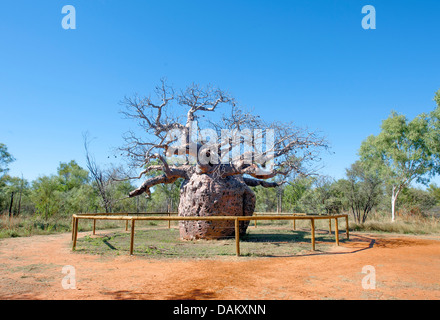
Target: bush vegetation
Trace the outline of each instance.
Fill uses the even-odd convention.
[[[408,233],[438,233],[440,213],[440,187],[430,182],[432,177],[440,174],[440,89],[434,97],[438,107],[429,114],[422,113],[411,121],[393,111],[388,118],[382,122],[380,135],[368,137],[361,145],[359,160],[346,169],[345,178],[337,180],[327,176],[297,177],[276,188],[253,187],[256,194],[256,212],[292,212],[328,214],[345,212],[350,214],[351,227],[355,230]],[[180,179],[173,184],[153,186],[151,198],[136,197],[127,199],[128,193],[136,187],[130,182],[116,179],[119,168],[112,167],[102,171],[87,152],[87,170],[81,167],[73,160],[67,163],[60,163],[56,174],[39,177],[33,181],[8,175],[8,165],[15,160],[4,144],[0,143],[0,211],[1,215],[0,237],[10,237],[66,231],[70,229],[71,214],[85,212],[126,212],[177,211],[179,199]],[[416,188],[412,182],[418,182],[427,188]],[[108,227],[114,226],[109,222]]]

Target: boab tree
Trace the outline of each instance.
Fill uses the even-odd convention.
[[[314,132],[298,128],[290,123],[266,123],[260,117],[244,111],[228,93],[211,86],[204,87],[194,84],[183,90],[177,92],[163,81],[155,90],[156,98],[134,96],[125,98],[123,102],[126,108],[123,112],[127,118],[135,119],[146,136],[142,138],[134,132],[129,132],[125,136],[126,145],[122,148],[131,160],[131,165],[143,169],[139,176],[134,178],[148,177],[144,183],[130,193],[130,198],[144,193],[149,197],[152,187],[159,184],[170,184],[179,179],[183,181],[180,188],[179,216],[214,216],[218,215],[249,216],[253,214],[255,206],[255,195],[250,187],[260,186],[269,188],[278,186],[297,175],[308,175],[317,168],[312,165],[317,159],[320,149],[327,148],[326,141]],[[181,239],[218,239],[234,235],[234,221],[183,221],[179,224]],[[240,226],[240,233],[245,233],[249,222],[241,221]],[[221,116],[213,113],[221,107],[227,107],[227,112]],[[204,116],[209,114],[213,115],[208,119]]]

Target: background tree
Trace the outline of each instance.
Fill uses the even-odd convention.
[[[340,212],[342,208],[342,203],[340,195],[337,193],[339,192],[335,187],[335,183],[334,179],[328,176],[320,176],[311,178],[311,183],[310,188],[307,189],[302,196],[299,201],[300,208],[306,213],[315,214],[331,214]]]
[[[402,211],[407,215],[419,217],[425,217],[428,215],[426,213],[436,205],[437,201],[434,195],[427,190],[423,190],[418,188],[404,188],[401,193],[398,202],[400,210],[398,211]]]
[[[110,196],[112,203],[112,212],[140,212],[140,205],[138,199],[125,200],[127,198],[127,194],[135,187],[128,181],[113,181],[110,186],[108,192]],[[114,172],[113,174],[111,174],[113,180],[117,180],[117,176]],[[124,202],[118,200],[124,199]]]
[[[15,160],[12,155],[8,152],[6,144],[0,143],[0,178],[5,175],[8,171],[8,165]]]
[[[26,203],[26,207],[28,205],[29,187],[28,181],[23,178],[15,177],[6,174],[0,178],[0,212],[7,210],[10,212],[10,215],[19,215],[22,210],[23,204]]]
[[[284,194],[283,205],[286,211],[295,212],[300,212],[305,211],[303,207],[301,207],[301,199],[306,196],[307,191],[311,189],[315,178],[309,177],[301,177],[287,183],[284,187]]]
[[[391,203],[392,221],[395,221],[395,212],[396,202],[401,191],[413,181],[424,184],[427,184],[433,175],[438,172],[438,154],[434,147],[433,141],[437,139],[440,131],[431,124],[432,120],[427,114],[421,114],[409,122],[405,116],[392,112],[390,116],[382,122],[381,131],[377,136],[369,136],[362,144],[359,152],[362,160],[370,166],[375,168],[380,171],[383,178],[390,187],[391,191]]]
[[[375,205],[376,205],[382,193],[382,182],[378,172],[374,170],[370,170],[364,163],[357,161],[350,168],[346,169],[346,175],[347,179],[341,179],[338,183],[339,190],[343,193],[345,199],[353,214],[354,220],[358,223],[364,223]]]
[[[276,188],[265,188],[261,186],[257,186],[252,188],[252,189],[256,196],[256,203],[255,210],[258,212],[276,212],[277,206],[277,199]]]
[[[6,203],[9,199],[9,215],[11,216],[12,212],[11,212],[13,204],[14,196],[14,191],[9,188],[6,188],[7,184],[4,178],[9,169],[8,170],[8,165],[15,160],[12,156],[8,151],[6,145],[0,142],[0,209],[7,206]]]
[[[440,89],[435,94],[434,100],[438,106],[429,114],[428,123],[429,128],[428,137],[428,146],[434,156],[434,160],[435,164],[434,173],[436,174],[440,174]]]
[[[87,212],[92,208],[91,201],[93,201],[93,187],[90,185],[89,172],[81,167],[73,159],[70,162],[66,163],[61,162],[57,170],[59,185],[58,189],[61,202],[61,212],[65,214],[69,214],[77,212]]]
[[[93,185],[96,189],[99,196],[101,200],[101,204],[104,208],[106,213],[112,212],[112,204],[114,199],[111,198],[111,193],[110,191],[112,182],[115,178],[112,174],[116,171],[112,170],[105,170],[100,167],[89,150],[89,146],[90,140],[87,133],[83,135],[85,153],[86,151],[86,164],[93,182]]]
[[[439,205],[440,205],[440,187],[439,187],[435,184],[430,184],[427,190],[436,201],[436,204]]]
[[[57,170],[58,176],[59,176],[61,185],[63,190],[68,191],[77,188],[81,187],[89,182],[89,172],[78,165],[75,160],[71,160],[69,163],[65,163],[61,162]]]
[[[288,212],[305,212],[305,210],[302,206],[301,198],[309,196],[307,194],[309,190],[311,190],[316,177],[299,177],[289,181],[284,187],[283,208]]]
[[[61,205],[62,201],[60,190],[60,185],[59,180],[57,176],[42,176],[34,180],[32,184],[32,199],[35,204],[36,209],[39,214],[43,216],[46,220],[53,215],[60,212]]]

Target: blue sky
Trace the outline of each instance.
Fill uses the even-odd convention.
[[[320,172],[341,179],[347,167],[356,160],[360,143],[369,135],[378,133],[381,122],[393,109],[412,118],[422,112],[434,110],[433,95],[440,87],[440,43],[437,38],[440,33],[440,1],[355,0],[241,1],[165,1],[67,0],[25,1],[1,1],[0,8],[0,142],[5,143],[16,160],[10,167],[10,173],[32,180],[39,176],[55,173],[59,163],[74,160],[85,167],[82,133],[88,131],[94,139],[90,147],[99,163],[118,162],[112,150],[124,144],[121,135],[136,124],[122,118],[120,101],[127,95],[136,93],[148,95],[161,78],[166,77],[177,89],[193,83],[213,84],[231,93],[242,103],[267,120],[294,121],[297,125],[320,131],[330,140],[332,154],[324,155],[324,169]],[[373,5],[376,9],[377,30],[364,30],[361,26],[363,5]],[[76,30],[65,30],[61,27],[62,7],[69,4],[76,7]]]

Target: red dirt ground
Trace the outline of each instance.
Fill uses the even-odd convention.
[[[355,233],[348,242],[327,252],[310,252],[291,257],[265,258],[234,257],[197,260],[154,260],[131,256],[110,257],[75,253],[71,251],[71,234],[4,239],[0,241],[0,299],[200,299],[251,299],[255,300],[312,299],[440,299],[440,242],[438,237],[417,237]],[[76,271],[76,289],[62,289],[63,272],[62,267],[66,265],[73,265]],[[376,289],[362,289],[362,279],[367,275],[362,273],[362,268],[366,265],[374,266],[376,273]]]

